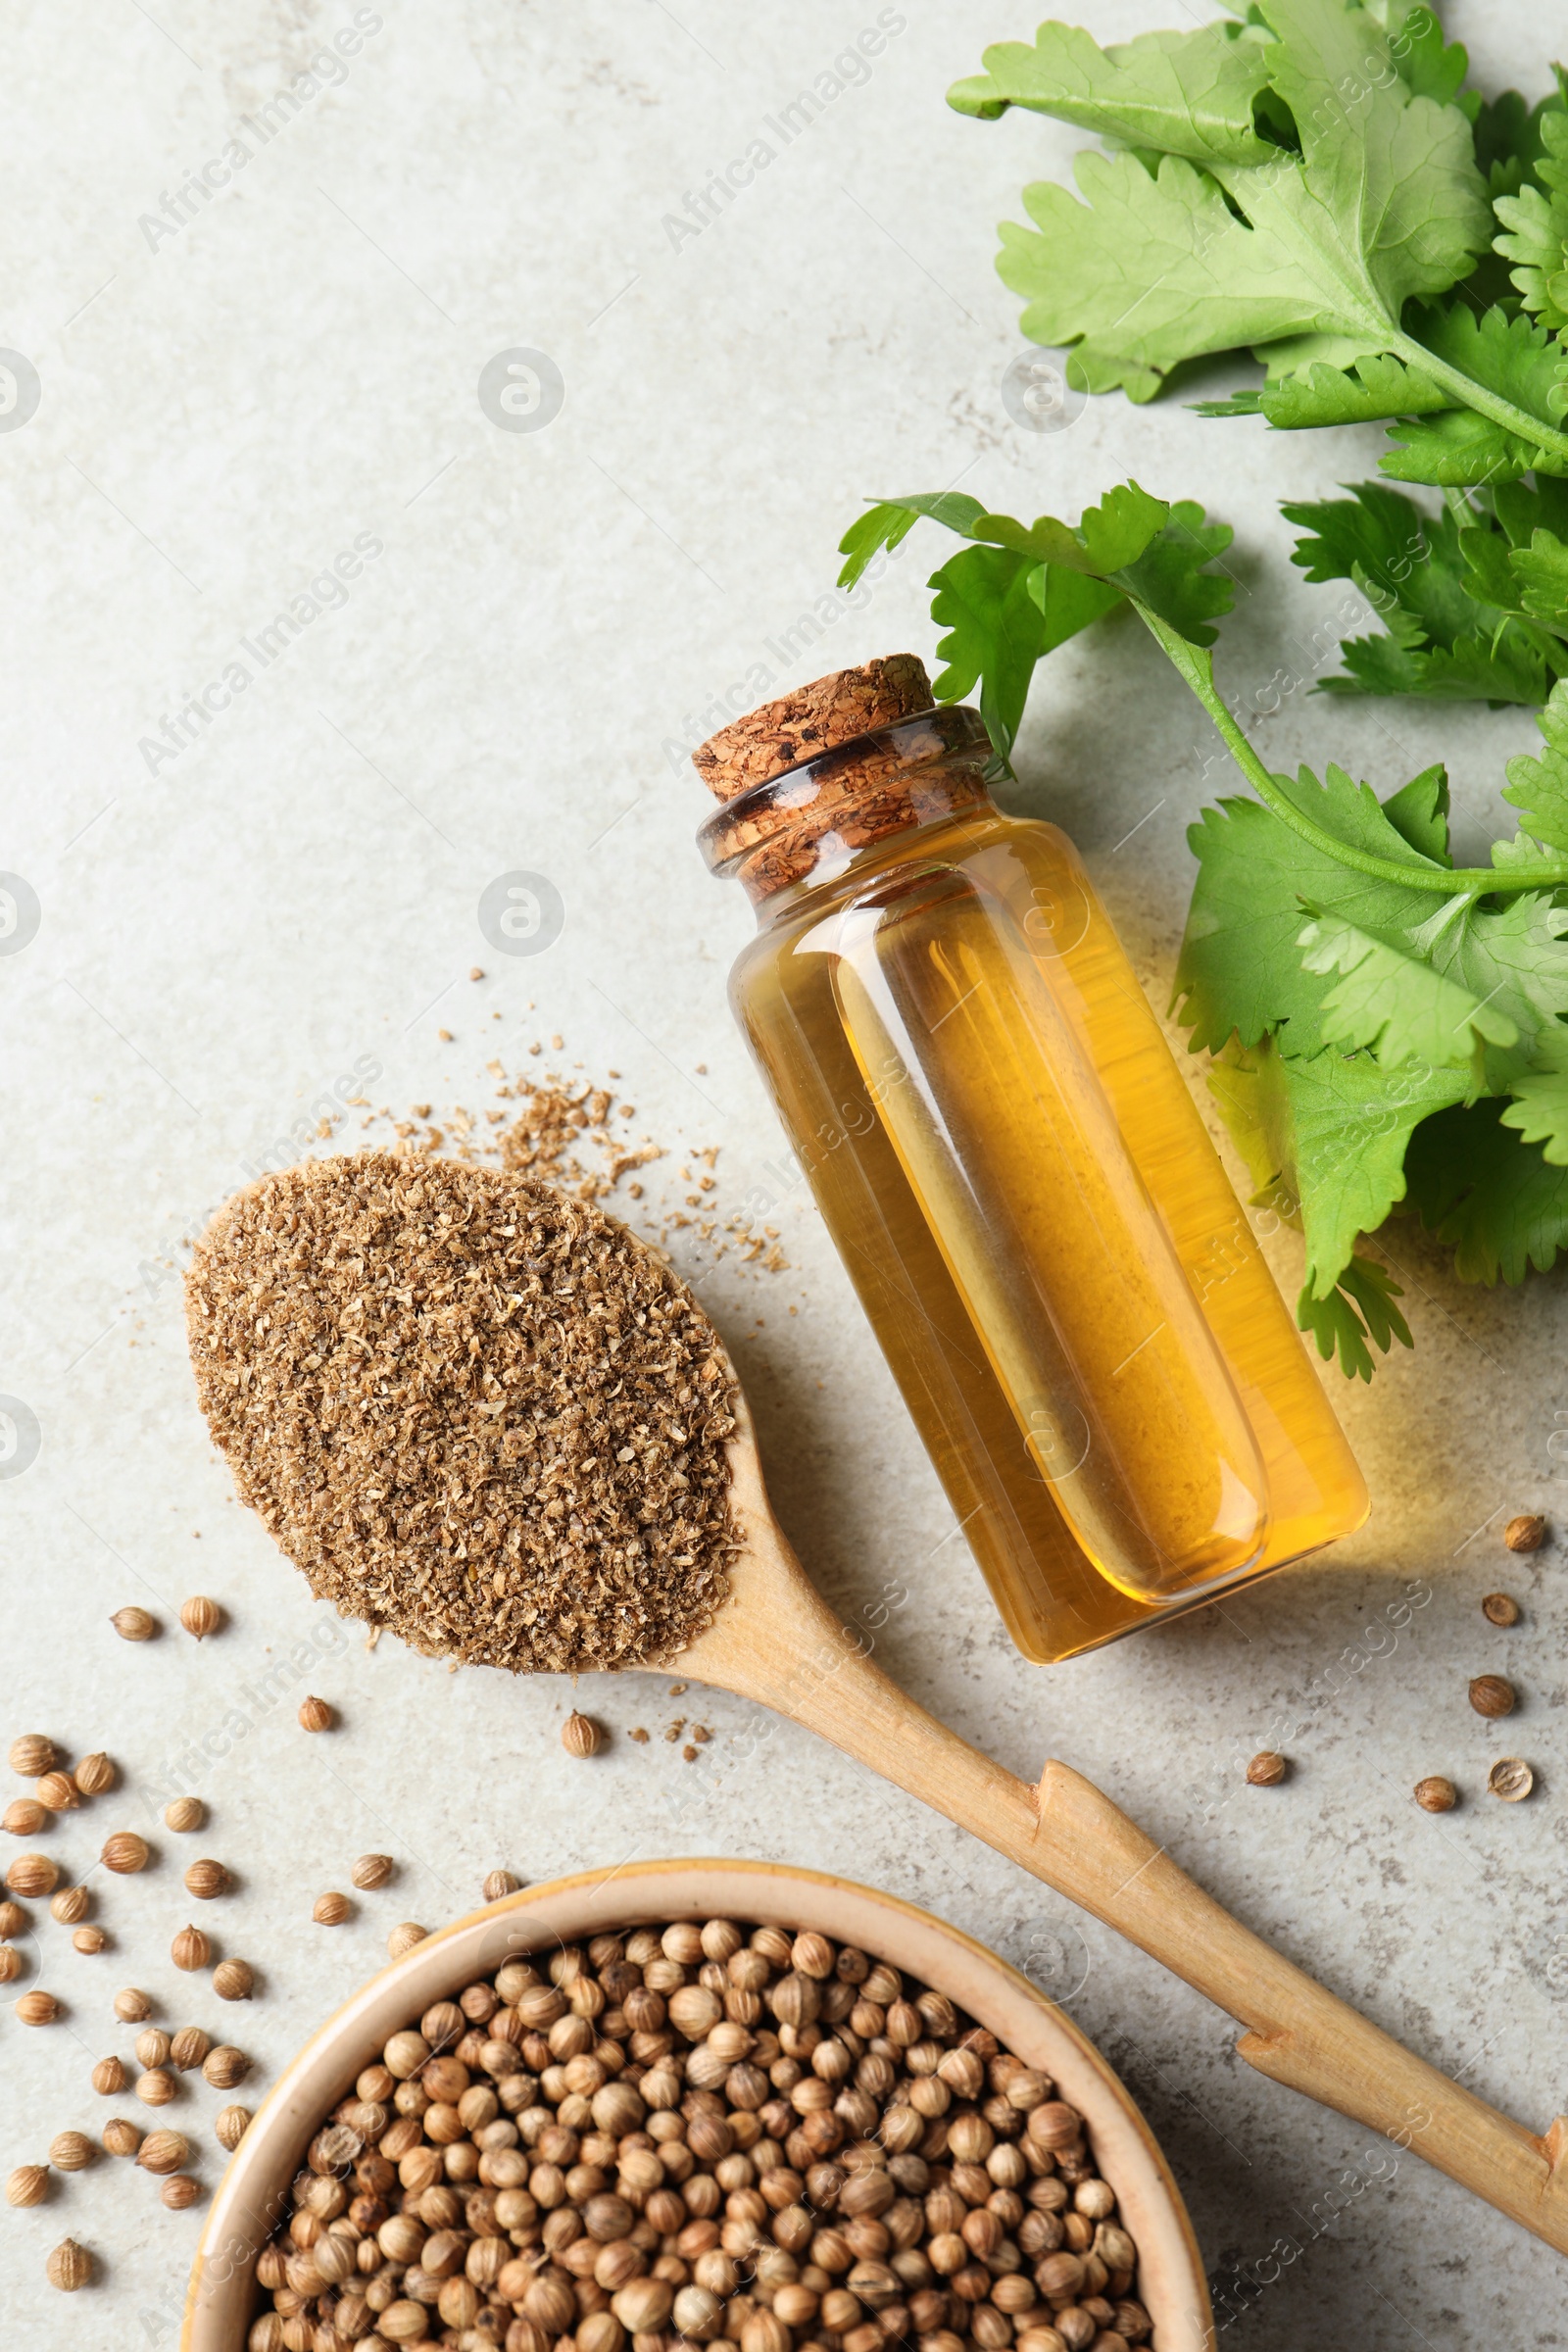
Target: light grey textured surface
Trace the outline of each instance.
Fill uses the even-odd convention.
[[[25,0],[9,17],[3,172],[10,265],[1,336],[40,370],[38,414],[0,442],[7,751],[0,858],[38,894],[39,934],[0,967],[7,1172],[0,1385],[38,1415],[40,1457],[1,1489],[6,1738],[32,1728],[120,1758],[127,1781],[46,1840],[82,1877],[111,1826],[149,1827],[157,1863],[142,1879],[90,1878],[113,1949],[83,1959],[39,1904],[27,1975],[67,2000],[65,2022],[31,2034],[0,2013],[0,2169],[105,2116],[87,2082],[122,1984],[246,2044],[266,2075],[381,1956],[388,1926],[453,1916],[498,1863],[531,1879],[655,1852],[767,1854],[888,1885],[1035,1964],[1122,2069],[1165,2140],[1210,2264],[1270,2280],[1221,2340],[1264,2352],[1562,2343],[1560,2261],[1431,2172],[1248,2073],[1225,2021],[1164,1973],[897,1792],[786,1726],[746,1762],[747,1707],[702,1697],[715,1739],[693,1766],[658,1735],[684,1708],[656,1677],[585,1684],[577,1697],[616,1733],[591,1766],[560,1749],[567,1688],[445,1670],[336,1625],[230,1497],[196,1412],[180,1333],[179,1243],[333,1079],[368,1056],[375,1103],[483,1104],[486,1062],[562,1033],[564,1067],[619,1072],[639,1129],[668,1144],[642,1208],[679,1202],[682,1152],[716,1144],[720,1208],[775,1187],[780,1137],[725,1010],[724,972],[750,919],[691,847],[704,797],[676,757],[756,664],[790,680],[906,644],[929,654],[922,541],[788,670],[772,649],[832,582],[834,543],[865,495],[962,483],[1001,509],[1072,511],[1127,471],[1234,520],[1242,600],[1223,657],[1233,682],[1262,686],[1331,611],[1290,566],[1275,499],[1369,471],[1380,449],[1100,401],[1064,435],[1020,433],[997,393],[1018,337],[989,257],[1018,185],[1083,142],[1040,122],[960,122],[939,101],[986,39],[1027,31],[1029,11],[911,0],[883,53],[708,226],[674,245],[663,220],[878,18],[874,1],[380,4],[380,29],[177,235],[139,224],[354,18],[347,0],[115,0],[67,12]],[[910,1692],[1023,1774],[1057,1752],[1106,1787],[1218,1896],[1383,2023],[1537,2129],[1565,2104],[1561,1555],[1502,1566],[1498,1514],[1558,1502],[1550,1439],[1568,1411],[1560,1285],[1468,1292],[1403,1232],[1416,1349],[1339,1400],[1376,1496],[1371,1526],[1327,1561],[1167,1630],[1045,1673],[1010,1652],[808,1200],[786,1188],[772,1212],[791,1269],[770,1277],[671,1245],[720,1321],[753,1395],[780,1513],[828,1592],[848,1608],[895,1576],[911,1587],[882,1652]],[[1018,804],[1057,814],[1081,842],[1155,1002],[1164,1002],[1191,876],[1183,825],[1228,778],[1152,647],[1107,625],[1054,660],[1025,732]],[[106,2161],[0,2227],[0,2297],[13,2342],[168,2345],[200,2215],[167,2215],[146,2176]],[[1333,706],[1298,693],[1261,729],[1273,765],[1338,757],[1385,790],[1446,753],[1465,809],[1484,815],[1526,716]],[[137,747],[361,533],[383,551],[178,757],[149,765]],[[480,892],[515,868],[550,876],[565,906],[560,941],[530,959],[495,956],[475,926]],[[520,346],[551,355],[566,399],[547,430],[498,431],[474,396],[484,363]],[[1544,86],[1546,12],[1453,10],[1488,85]],[[263,1972],[262,1998],[226,2012],[171,1968],[168,1943],[191,1910]],[[1505,1739],[1542,1776],[1532,1803],[1504,1809],[1479,1792],[1501,1737],[1465,1706],[1467,1679],[1511,1671],[1524,1696]],[[159,1778],[209,1733],[211,1830],[184,1840],[157,1829]],[[143,1600],[166,1620],[196,1590],[231,1612],[220,1639],[121,1644],[108,1612]],[[368,1846],[399,1855],[404,1876],[332,1934],[309,1910]],[[70,2230],[100,2255],[105,2283],[69,2305],[43,2283],[45,2251]],[[200,1851],[233,1866],[236,1893],[193,1907],[178,1873]],[[210,2185],[217,2094],[188,2088],[165,2120],[194,2129]],[[1273,1739],[1296,1760],[1284,1789],[1243,1788],[1239,1762]],[[1419,1815],[1409,1786],[1438,1770],[1466,1788],[1450,1819]],[[1129,0],[1090,12],[1102,39],[1181,14]],[[341,1708],[341,1730],[311,1740],[293,1719],[307,1687]],[[1501,1582],[1526,1604],[1519,1630],[1494,1633],[1477,1602]],[[257,1681],[316,1642],[282,1697]]]

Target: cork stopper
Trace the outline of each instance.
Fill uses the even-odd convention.
[[[764,705],[714,733],[691,755],[699,775],[719,800],[729,800],[820,754],[931,709],[934,699],[923,662],[914,655],[897,654],[830,674]]]

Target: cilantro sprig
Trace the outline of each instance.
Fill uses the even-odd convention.
[[[1213,1092],[1263,1200],[1302,1229],[1307,1261],[1297,1320],[1348,1374],[1371,1377],[1371,1348],[1409,1342],[1390,1277],[1354,1247],[1407,1199],[1452,1247],[1467,1278],[1516,1281],[1568,1241],[1568,680],[1555,687],[1541,719],[1544,752],[1509,761],[1506,799],[1521,811],[1521,831],[1494,845],[1491,866],[1458,868],[1448,849],[1446,775],[1431,767],[1384,801],[1337,766],[1288,777],[1268,770],[1233,715],[1215,679],[1211,651],[1231,584],[1214,564],[1232,537],[1192,503],[1159,501],[1129,481],[1071,525],[1046,515],[1027,525],[955,493],[878,501],[846,532],[841,585],[853,585],[878,549],[896,547],[922,517],[937,521],[969,543],[930,577],[943,667],[934,691],[945,702],[977,691],[997,759],[1006,768],[1037,661],[1117,605],[1130,605],[1208,713],[1256,798],[1221,801],[1189,832],[1199,870],[1174,995],[1194,1049],[1209,1051]],[[1465,1173],[1473,1132],[1482,1147],[1474,1182]]]

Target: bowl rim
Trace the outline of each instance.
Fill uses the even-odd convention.
[[[321,2119],[392,2034],[466,1982],[491,1974],[508,1958],[657,1921],[733,1917],[819,1932],[868,1950],[950,1995],[1032,2064],[1038,2064],[1089,2120],[1098,2160],[1141,2253],[1139,2291],[1153,2317],[1160,2352],[1210,2352],[1216,2336],[1197,2236],[1168,2162],[1143,2113],[1112,2067],[1082,2030],[1016,1968],[972,1936],[904,1897],[832,1874],[760,1860],[671,1858],[582,1872],[523,1888],[437,1930],[374,1974],[330,2014],[290,2060],[256,2113],[216,2189],[191,2270],[179,2352],[243,2352],[254,2310],[254,2265],[281,2200]]]

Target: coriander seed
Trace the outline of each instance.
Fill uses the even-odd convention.
[[[373,1890],[385,1886],[394,1875],[395,1865],[392,1857],[383,1854],[368,1853],[358,1858],[351,1871],[351,1880],[354,1886],[362,1890]]]
[[[61,2291],[74,2292],[92,2280],[95,2267],[92,2255],[73,2239],[68,2238],[54,2248],[47,2259],[46,2270],[50,2283]]]
[[[25,1933],[29,1925],[28,1915],[13,1900],[0,1899],[0,1939],[9,1939]]]
[[[58,1769],[45,1775],[38,1781],[34,1791],[37,1802],[53,1814],[74,1809],[79,1805],[79,1793],[73,1776],[68,1772]]]
[[[192,1832],[204,1826],[207,1811],[201,1799],[191,1796],[181,1796],[172,1801],[165,1809],[164,1820],[166,1827],[172,1832],[180,1834]]]
[[[213,2048],[211,2038],[201,2028],[187,2027],[176,2033],[172,2039],[169,2055],[175,2068],[182,2073],[203,2066]]]
[[[302,1703],[298,1711],[298,1720],[301,1727],[309,1733],[321,1733],[331,1728],[334,1722],[334,1712],[329,1703],[318,1696],[309,1695]]]
[[[74,1926],[84,1919],[90,1906],[91,1899],[89,1891],[83,1885],[58,1889],[50,1899],[51,1915],[61,1924]]]
[[[206,2057],[202,2070],[205,2081],[214,2088],[227,2089],[237,2086],[251,2070],[251,2060],[234,2045],[217,2045]]]
[[[151,2107],[160,2107],[169,2103],[174,2098],[176,2086],[173,2078],[164,2067],[154,2067],[140,2075],[135,2085],[135,2094],[141,2102]]]
[[[57,1750],[52,1740],[43,1735],[24,1735],[12,1741],[8,1757],[11,1769],[22,1777],[36,1780],[53,1769],[57,1759]]]
[[[237,2148],[246,2132],[251,2118],[250,2111],[242,2105],[230,2104],[220,2109],[215,2120],[214,2131],[220,2145],[229,2153]]]
[[[147,1866],[151,1851],[147,1841],[136,1833],[127,1831],[114,1834],[105,1841],[100,1858],[106,1868],[119,1875],[135,1875]]]
[[[162,2201],[167,2208],[177,2211],[187,2209],[198,2201],[202,2194],[201,2184],[193,2176],[177,2174],[165,2180],[160,2193]]]
[[[213,1859],[202,1859],[191,1864],[185,1872],[183,1882],[186,1889],[194,1898],[206,1900],[215,1898],[228,1891],[230,1884],[229,1874],[221,1863]]]
[[[92,2088],[101,2095],[117,2095],[123,2090],[126,2079],[123,2064],[118,2056],[110,2056],[100,2061],[94,2066],[91,2077]]]
[[[350,1917],[354,1906],[342,1891],[330,1890],[318,1895],[313,1907],[312,1917],[316,1924],[330,1927],[342,1926]]]
[[[137,2157],[139,2167],[157,2176],[172,2175],[183,2166],[189,2154],[188,2143],[179,2132],[160,2129],[148,2134],[141,2144]]]
[[[113,2003],[116,2016],[123,2023],[132,2024],[142,2022],[152,2014],[153,2003],[148,1995],[138,1988],[128,1987],[117,1993]]]
[[[1511,1713],[1516,1705],[1516,1694],[1512,1686],[1500,1676],[1485,1675],[1471,1680],[1469,1687],[1469,1700],[1472,1707],[1479,1715],[1489,1719],[1499,1719]]]
[[[175,1966],[183,1972],[192,1973],[206,1968],[211,1964],[213,1947],[210,1937],[192,1925],[188,1925],[174,1936],[171,1948],[171,1956]]]
[[[74,2130],[61,2132],[49,2144],[49,2163],[63,2173],[82,2171],[93,2162],[98,2152],[96,2145],[85,2133]]]
[[[0,1946],[0,1983],[14,1982],[21,1975],[23,1965],[22,1956],[12,1945]]]
[[[223,1613],[219,1604],[207,1596],[197,1595],[184,1600],[179,1610],[179,1620],[184,1630],[199,1642],[219,1630],[223,1621]]]
[[[57,2021],[61,2013],[61,2005],[55,1996],[41,1989],[34,1988],[21,1996],[14,2005],[14,2014],[22,2024],[32,2026],[46,2026]]]
[[[112,2158],[135,2157],[143,2143],[144,2135],[138,2126],[124,2118],[113,2118],[105,2126],[102,2137],[104,2149]]]
[[[6,2196],[8,2204],[16,2208],[25,2208],[35,2206],[43,2201],[48,2191],[48,2167],[34,2164],[24,2164],[12,2171],[6,2181]]]
[[[1511,1627],[1517,1623],[1521,1614],[1518,1602],[1510,1595],[1499,1592],[1488,1594],[1481,1603],[1483,1613],[1492,1624],[1503,1628]]]
[[[1287,1776],[1288,1766],[1284,1756],[1274,1751],[1258,1751],[1248,1764],[1245,1777],[1248,1784],[1256,1787],[1270,1787],[1280,1785]]]
[[[1529,1553],[1540,1547],[1545,1535],[1545,1520],[1542,1515],[1526,1514],[1512,1517],[1504,1528],[1503,1539],[1506,1547],[1513,1553]]]
[[[148,1641],[157,1631],[157,1621],[144,1609],[137,1606],[126,1606],[116,1612],[110,1621],[122,1640],[137,1642]]]
[[[487,1875],[482,1886],[483,1900],[487,1903],[493,1903],[519,1889],[520,1881],[507,1870],[496,1870]]]
[[[593,1720],[574,1709],[565,1720],[561,1733],[562,1743],[569,1755],[582,1760],[596,1754],[601,1742],[600,1730]]]
[[[97,1925],[87,1925],[76,1928],[73,1936],[74,1948],[79,1953],[89,1956],[101,1953],[107,1946],[109,1938],[103,1928]]]
[[[115,1786],[118,1777],[117,1768],[111,1758],[103,1751],[94,1751],[78,1761],[73,1776],[78,1790],[82,1795],[90,1797],[105,1793]]]
[[[394,1928],[387,1936],[386,1947],[391,1958],[397,1958],[426,1937],[427,1932],[423,1927],[412,1922],[405,1922]]]
[[[250,1999],[254,1986],[254,1972],[248,1963],[237,1959],[228,1959],[220,1963],[214,1971],[212,1980],[214,1991],[220,1998],[229,2001]]]
[[[171,2036],[160,2028],[149,2028],[137,2036],[134,2043],[134,2050],[139,2065],[145,2069],[164,2067],[170,2056],[172,2047]]]
[[[0,1823],[8,1834],[18,1837],[32,1837],[38,1835],[47,1825],[49,1818],[48,1810],[36,1798],[15,1799],[6,1809]]]
[[[1489,1772],[1488,1785],[1490,1792],[1506,1802],[1519,1802],[1530,1794],[1534,1786],[1534,1773],[1528,1763],[1516,1758],[1502,1758],[1495,1761]]]

